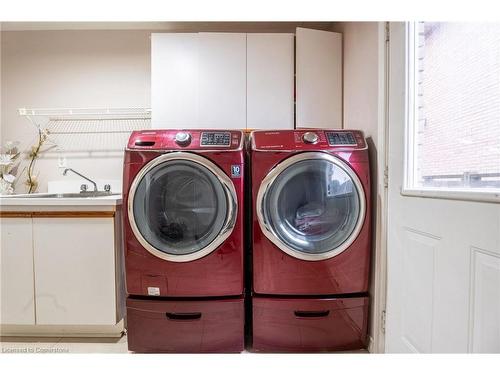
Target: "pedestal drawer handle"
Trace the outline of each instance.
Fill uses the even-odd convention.
[[[171,320],[196,320],[200,319],[202,315],[200,312],[188,313],[172,313],[166,312],[166,317]]]
[[[331,310],[321,310],[319,311],[295,311],[294,313],[296,317],[305,318],[325,317],[329,315],[330,311]]]

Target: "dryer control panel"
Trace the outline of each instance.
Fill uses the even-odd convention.
[[[339,130],[317,129],[298,129],[296,130],[264,131],[254,131],[252,134],[252,149],[259,151],[285,151],[306,150],[310,151],[319,150],[355,150],[366,149],[367,145],[362,131],[356,130]]]
[[[357,146],[357,142],[353,133],[351,132],[325,132],[328,142],[331,146]]]

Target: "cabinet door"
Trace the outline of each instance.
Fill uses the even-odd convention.
[[[300,28],[297,28],[296,33],[296,127],[342,128],[342,35],[338,33]]]
[[[236,33],[199,33],[199,56],[198,117],[198,126],[205,128],[245,129],[246,125],[246,34]]]
[[[247,129],[293,129],[294,125],[294,34],[279,34],[247,34]]]
[[[33,264],[32,217],[17,217],[9,218],[5,217],[0,219],[1,235],[1,246],[0,250],[1,260],[0,264],[1,276],[1,309],[0,324],[23,324],[30,325],[35,324],[34,295]]]
[[[33,230],[37,324],[80,325],[110,325],[116,323],[115,264],[114,218],[33,218]]]
[[[197,126],[198,114],[198,33],[156,33],[151,35],[151,88],[152,128],[192,128]]]
[[[246,128],[246,34],[232,33],[152,33],[151,97],[152,109],[152,128]]]

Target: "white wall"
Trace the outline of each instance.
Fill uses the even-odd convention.
[[[143,30],[115,30],[111,31],[87,30],[62,30],[60,31],[2,31],[1,36],[1,116],[0,136],[2,144],[6,140],[17,140],[21,142],[21,150],[26,150],[36,139],[36,131],[27,119],[16,114],[19,107],[34,108],[101,107],[150,107],[150,32]],[[94,154],[89,153],[65,154],[68,166],[97,179],[122,179],[122,151]],[[39,173],[40,184],[39,191],[47,191],[47,180],[64,179],[75,179],[75,176],[62,177],[58,165],[58,153],[50,153],[38,161],[36,169]],[[17,192],[25,192],[23,175],[15,188]],[[91,150],[92,144],[85,143],[85,139],[80,139],[85,148]]]
[[[381,115],[379,85],[379,71],[380,67],[379,54],[380,37],[379,32],[379,22],[342,22],[334,25],[333,30],[343,33],[343,110],[344,114],[343,129],[358,129],[363,131],[368,141],[372,182],[372,200],[373,246],[370,288],[371,299],[370,336],[377,340],[376,328],[380,323],[379,309],[385,305],[385,300],[379,292],[375,293],[377,287],[376,278],[382,270],[380,264],[382,234],[381,219],[382,212],[381,207],[384,191],[379,187],[383,182],[383,171],[380,167],[384,156],[380,154],[381,146],[379,120]],[[377,352],[381,348],[372,348]]]

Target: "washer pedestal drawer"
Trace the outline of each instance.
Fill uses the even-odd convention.
[[[314,352],[362,349],[366,347],[369,297],[329,298],[299,298],[257,297],[252,297],[253,307],[253,350],[269,352]]]
[[[231,352],[241,352],[244,348],[244,305],[243,298],[203,300],[160,300],[127,298],[127,317],[128,347],[130,351],[139,352],[170,352],[174,353]]]

